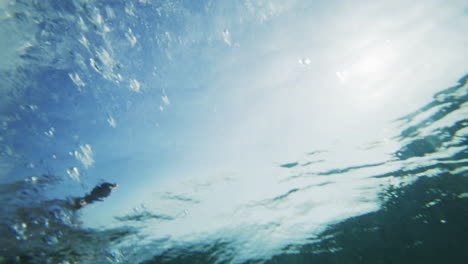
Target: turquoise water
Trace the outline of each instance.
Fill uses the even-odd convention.
[[[0,83],[0,263],[416,263],[459,262],[466,257],[466,220],[468,216],[467,147],[467,74],[468,18],[464,1],[390,1],[379,3],[363,0],[352,4],[345,1],[153,1],[149,0],[127,1],[0,1]],[[109,197],[77,211],[69,208],[70,199],[81,197],[103,182],[115,182],[120,186]]]

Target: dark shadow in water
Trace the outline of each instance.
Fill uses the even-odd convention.
[[[416,124],[405,129],[401,132],[399,138],[417,137],[420,133],[417,130],[423,127],[427,127],[433,123],[444,118],[449,114],[458,109],[462,107],[462,105],[468,101],[468,94],[462,90],[467,85],[468,81],[468,73],[458,81],[458,85],[446,89],[442,91],[437,93],[433,96],[434,100],[418,110],[397,120],[399,120],[408,123],[414,120],[420,114],[431,110],[436,108],[436,110],[432,115]]]
[[[116,219],[123,222],[130,221],[144,221],[152,219],[157,220],[174,220],[175,218],[171,216],[159,214],[156,214],[147,211],[136,213],[135,213],[123,216],[118,216],[114,218]]]
[[[67,263],[109,263],[109,259],[115,262],[120,256],[112,253],[112,247],[120,243],[124,240],[137,233],[137,229],[126,227],[110,228],[105,230],[91,229],[84,229],[81,225],[79,211],[74,202],[76,198],[47,200],[42,195],[48,187],[60,181],[58,177],[47,175],[42,175],[11,183],[0,185],[0,197],[2,204],[0,208],[0,263],[21,263],[25,264],[38,263]],[[83,199],[87,199],[89,203],[104,198],[110,194],[110,190],[101,188],[105,183],[93,189],[90,194],[86,195]]]
[[[455,133],[468,125],[468,118],[466,117],[459,120],[449,127],[442,129],[436,129],[431,135],[425,136],[421,136],[421,130],[448,116],[457,110],[463,108],[464,104],[468,101],[468,93],[465,91],[468,84],[468,75],[466,75],[458,81],[458,85],[444,90],[434,95],[434,100],[417,111],[399,119],[399,121],[403,121],[409,123],[415,120],[421,114],[430,111],[435,111],[430,116],[404,129],[397,138],[400,140],[415,138],[405,146],[398,152],[394,153],[398,159],[405,160],[414,157],[421,157],[428,154],[437,152],[443,145],[443,143],[459,138],[458,146],[465,146],[468,142],[466,137],[462,138]]]
[[[422,177],[413,185],[391,190],[386,194],[391,196],[380,211],[353,218],[332,227],[322,234],[323,242],[297,247],[297,253],[291,254],[283,254],[275,257],[266,263],[272,264],[287,263],[291,264],[314,263],[330,264],[347,263],[367,263],[371,264],[404,263],[464,263],[468,257],[468,197],[460,198],[462,194],[468,192],[468,178],[458,175],[446,174],[438,177],[430,178]],[[248,264],[258,263],[253,261]]]

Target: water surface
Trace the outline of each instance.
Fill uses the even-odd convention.
[[[0,261],[6,263],[436,263],[465,259],[468,185],[467,178],[467,116],[468,7],[465,1],[354,1],[268,1],[256,0],[222,1],[102,1],[87,0],[1,1],[0,6],[0,77],[0,216]],[[119,188],[106,199],[77,211],[69,209],[70,198],[82,196],[102,182],[118,182]]]

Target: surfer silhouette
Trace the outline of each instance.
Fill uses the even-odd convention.
[[[84,207],[89,204],[90,204],[96,201],[103,201],[103,198],[108,197],[118,186],[117,184],[107,183],[107,182],[99,185],[93,188],[93,190],[88,194],[83,197],[73,198],[73,208],[78,210]]]

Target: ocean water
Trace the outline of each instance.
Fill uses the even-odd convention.
[[[350,1],[250,0],[215,1],[109,0],[0,0],[0,263],[246,263],[463,263],[467,259],[468,235],[468,104],[468,4],[464,1]],[[104,181],[120,185],[110,196],[76,211],[68,206],[73,197],[82,197]]]

